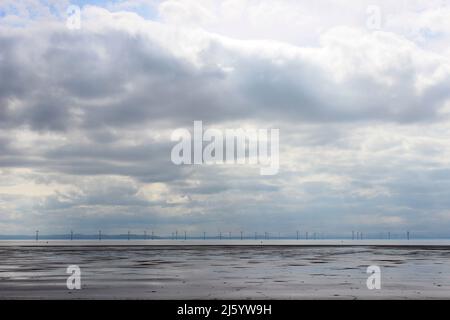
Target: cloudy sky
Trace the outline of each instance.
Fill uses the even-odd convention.
[[[329,233],[399,231],[410,230],[423,233],[450,233],[450,2],[441,0],[405,1],[318,0],[314,1],[274,0],[140,0],[118,1],[0,0],[0,234],[33,234],[37,228],[43,233],[89,232],[141,232],[145,229],[167,234],[176,229],[192,233],[240,232],[294,232],[298,230]],[[217,128],[280,128],[280,172],[274,176],[261,176],[258,168],[250,166],[176,166],[171,161],[171,133],[178,128],[192,129],[194,120],[202,120],[205,126]],[[81,8],[81,29],[67,28],[67,9],[71,3]]]

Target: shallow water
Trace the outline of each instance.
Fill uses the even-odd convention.
[[[217,246],[201,247],[153,246],[141,247],[16,247],[0,247],[0,298],[7,299],[25,298],[30,299],[113,299],[117,298],[136,299],[309,299],[322,298],[345,299],[371,299],[396,298],[401,299],[450,298],[450,247],[381,247],[371,246],[345,247]],[[66,268],[70,265],[78,265],[81,269],[81,290],[68,290],[66,286],[67,275]],[[381,269],[381,290],[369,290],[366,285],[367,276],[366,270],[369,265],[378,265]]]

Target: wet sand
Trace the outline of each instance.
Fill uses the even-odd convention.
[[[107,246],[92,245],[86,246],[27,246],[10,244],[0,246],[0,299],[204,299],[423,299],[450,298],[450,247],[443,245],[439,246],[361,245],[331,246],[323,244],[318,246],[232,245],[221,245],[197,246],[193,245],[175,246],[160,245],[148,246],[129,245]],[[81,269],[82,290],[68,290],[66,286],[66,268],[70,265],[78,265]],[[381,290],[369,290],[366,285],[367,275],[366,270],[368,265],[378,265],[381,269]]]

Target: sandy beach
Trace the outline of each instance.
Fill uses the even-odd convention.
[[[276,245],[269,243],[262,245],[234,245],[230,243],[220,246],[214,243],[204,246],[189,244],[181,245],[148,245],[109,243],[108,247],[91,241],[89,245],[71,245],[55,242],[37,244],[31,242],[3,242],[0,246],[0,299],[7,299],[313,299],[425,299],[450,298],[449,272],[450,268],[450,247],[441,241],[439,245],[430,245],[429,241],[420,245],[409,242],[408,246],[391,243],[387,245],[363,244],[332,245],[316,241],[316,245]],[[82,290],[68,290],[66,286],[66,268],[70,265],[78,265],[81,270]],[[368,265],[377,265],[381,268],[382,290],[369,290],[366,285],[367,275],[366,270]]]

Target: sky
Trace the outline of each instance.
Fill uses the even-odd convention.
[[[118,1],[0,0],[0,234],[66,233],[70,230],[83,233],[154,230],[162,234],[178,230],[194,234],[225,232],[293,232],[297,230],[328,233],[410,231],[427,234],[450,232],[450,1],[379,1],[207,0],[142,0]],[[195,119],[212,128],[278,128],[280,132],[280,167],[278,175],[261,176],[258,168],[246,165],[214,165],[178,166],[171,162],[171,133],[178,128],[192,129]],[[80,29],[67,28],[67,10],[70,4],[80,6]]]

